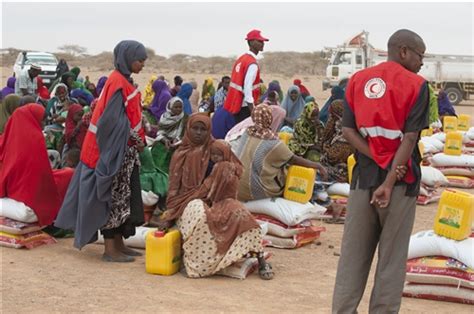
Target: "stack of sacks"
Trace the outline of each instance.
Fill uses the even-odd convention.
[[[56,243],[55,239],[40,229],[44,228],[38,224],[38,219],[33,210],[21,202],[19,202],[9,198],[0,198],[0,246],[16,248],[24,248],[31,249],[43,245]]]
[[[457,241],[436,235],[433,230],[419,232],[411,237],[408,254],[406,283],[404,288],[403,295],[409,297],[464,303],[470,304],[474,304],[474,233],[470,237],[461,241]]]
[[[264,236],[264,240],[271,246],[279,248],[296,248],[311,242],[319,238],[320,234],[326,228],[313,226],[310,220],[320,218],[322,214],[327,210],[323,207],[309,202],[305,204],[295,202],[281,198],[270,198],[261,200],[251,201],[244,203],[247,209],[252,213],[259,223],[267,222],[268,233]]]
[[[334,203],[344,205],[348,204],[347,203],[350,191],[350,184],[348,183],[335,183],[333,184],[327,188],[327,192]]]
[[[433,167],[427,166],[422,166],[421,169],[422,176],[421,177],[421,183],[419,195],[417,199],[417,204],[422,205],[426,205],[435,202],[439,200],[441,196],[441,192],[439,189],[440,186],[446,186],[450,183],[441,171]]]
[[[425,136],[420,138],[420,142],[423,144],[424,150],[424,154],[423,156],[424,158],[432,156],[443,151],[444,149],[444,141],[440,140],[443,138],[444,133],[437,133],[431,136]]]
[[[448,155],[440,153],[435,155],[429,159],[431,165],[441,171],[445,175],[449,182],[449,187],[468,188],[474,188],[474,155],[470,155],[464,154],[458,156]]]
[[[463,138],[463,142],[465,146],[464,149],[464,153],[469,154],[474,154],[474,127],[471,127],[465,134]],[[465,141],[466,139],[466,143]]]

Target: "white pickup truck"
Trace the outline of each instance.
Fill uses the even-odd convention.
[[[471,94],[474,94],[474,56],[426,54],[423,61],[424,65],[418,74],[422,76],[432,84],[437,89],[444,89],[448,96],[451,102],[455,105],[459,103],[463,100],[468,100]],[[329,63],[326,69],[326,77],[323,81],[323,91],[337,85],[345,85],[352,74],[362,69],[381,63],[387,59],[387,52],[385,51],[376,49],[369,44],[368,37],[368,32],[364,31],[359,34],[351,38],[336,48],[328,48],[332,52]]]
[[[43,80],[44,84],[48,86],[56,79],[56,68],[58,64],[58,60],[53,54],[45,52],[28,52],[24,51],[19,53],[14,65],[13,71],[17,77],[22,69],[29,69],[31,63],[35,63],[41,66],[41,71],[39,75]]]

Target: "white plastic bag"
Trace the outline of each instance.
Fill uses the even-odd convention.
[[[333,184],[327,188],[327,193],[330,195],[336,195],[349,196],[350,190],[350,184],[348,183],[335,183]]]
[[[274,218],[288,226],[293,226],[298,224],[307,219],[315,219],[325,212],[326,208],[309,202],[305,204],[295,202],[281,198],[268,198],[266,199],[251,201],[244,203],[244,206],[252,213],[259,214],[263,214]]]
[[[447,186],[449,183],[448,179],[447,179],[441,171],[433,167],[427,166],[421,166],[421,172],[422,174],[421,178],[421,182],[426,185],[431,187],[438,186]]]
[[[474,167],[474,155],[469,155],[463,154],[458,156],[452,155],[447,155],[443,153],[439,153],[439,154],[434,155],[430,160],[432,166],[442,166],[446,167],[449,166],[470,167]]]
[[[22,202],[17,201],[9,198],[0,198],[0,215],[14,220],[22,222],[29,223],[37,222],[38,220],[37,216],[31,208],[27,206]]]
[[[474,238],[471,237],[461,241],[457,241],[437,235],[433,230],[419,232],[411,236],[409,246],[408,255],[408,259],[427,256],[443,256],[453,258],[461,262],[470,268],[474,268]]]

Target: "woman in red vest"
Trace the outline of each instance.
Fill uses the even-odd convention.
[[[146,56],[145,46],[138,42],[129,40],[120,42],[114,49],[114,61],[115,69],[107,80],[92,116],[82,147],[80,161],[55,224],[59,228],[75,230],[74,246],[78,248],[97,240],[97,232],[99,228],[104,237],[105,251],[102,260],[110,262],[134,262],[134,257],[142,254],[127,248],[122,239],[135,235],[135,227],[144,223],[139,174],[139,161],[138,152],[143,150],[145,140],[141,113],[140,94],[134,85],[131,76],[132,72],[137,74],[143,69]]]

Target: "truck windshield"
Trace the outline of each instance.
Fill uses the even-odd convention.
[[[333,64],[336,65],[344,64],[348,65],[351,64],[351,52],[345,51],[341,51],[343,52],[338,52],[335,58]]]
[[[57,64],[57,60],[53,57],[49,56],[28,56],[26,62],[26,64],[37,63],[37,64],[48,65],[55,65]]]

